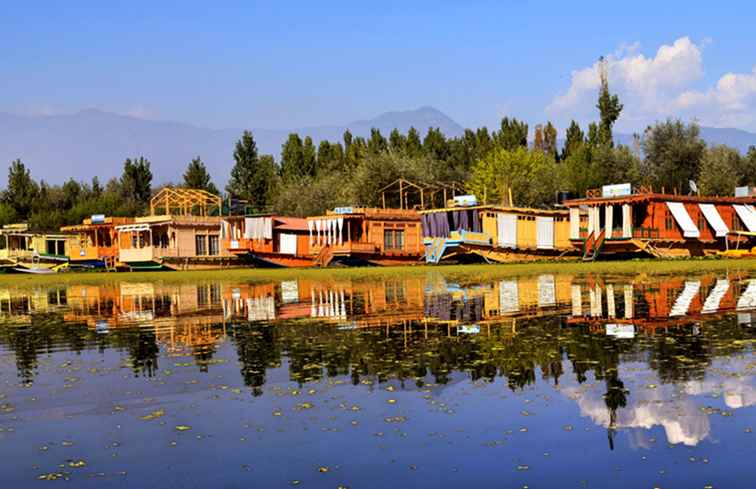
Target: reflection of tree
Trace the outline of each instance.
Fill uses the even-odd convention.
[[[195,363],[199,366],[199,370],[204,373],[208,372],[209,365],[216,351],[214,343],[207,343],[209,344],[204,344],[192,346],[192,354],[195,360]]]
[[[275,328],[268,326],[262,326],[258,324],[252,324],[235,329],[235,339],[243,380],[246,385],[252,388],[253,395],[258,396],[262,394],[262,387],[266,380],[266,369],[280,366],[281,353],[275,335]]]
[[[624,384],[618,377],[617,369],[613,368],[610,372],[606,380],[607,391],[604,395],[604,400],[610,415],[610,421],[608,431],[609,444],[612,451],[614,447],[613,438],[617,420],[617,412],[619,408],[626,407],[627,403],[627,397],[628,391],[624,388]]]
[[[158,357],[159,349],[154,331],[142,329],[138,329],[130,332],[133,341],[129,341],[128,348],[131,366],[135,376],[140,376],[153,377],[158,367]]]

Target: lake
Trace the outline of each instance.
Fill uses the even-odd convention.
[[[250,488],[302,487],[323,488],[441,487],[552,488],[752,487],[756,416],[756,273],[736,266],[720,270],[661,273],[588,272],[511,274],[503,266],[494,274],[443,273],[443,268],[381,276],[307,273],[274,280],[207,277],[191,281],[166,281],[171,274],[121,275],[101,283],[6,281],[0,285],[0,482],[10,488],[57,485],[80,488]]]

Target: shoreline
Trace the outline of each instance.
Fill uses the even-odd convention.
[[[103,284],[119,282],[137,282],[142,281],[174,283],[237,280],[252,283],[262,283],[270,281],[303,278],[326,280],[367,280],[385,277],[410,276],[429,274],[438,274],[450,280],[463,279],[469,282],[471,276],[484,280],[516,275],[520,276],[542,273],[570,273],[574,274],[597,273],[645,273],[651,275],[659,274],[731,270],[736,271],[756,270],[756,258],[735,259],[689,259],[667,260],[654,259],[588,262],[541,261],[524,263],[457,265],[424,265],[387,267],[327,268],[237,268],[208,270],[129,272],[69,272],[51,275],[0,274],[0,285],[10,285],[22,287],[62,284]]]

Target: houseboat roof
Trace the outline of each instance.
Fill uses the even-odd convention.
[[[130,223],[116,226],[116,230],[121,231],[133,231],[146,230],[153,226],[171,224],[181,226],[219,226],[221,222],[221,216],[185,216],[163,215],[156,215],[154,216],[143,216],[137,217]]]
[[[487,204],[489,205],[465,206],[459,206],[442,208],[419,211],[420,214],[430,214],[442,212],[451,212],[467,210],[484,210],[498,212],[503,212],[519,214],[555,216],[563,216],[568,214],[568,210],[548,209],[543,209],[520,207],[513,207],[493,205]]]
[[[607,204],[630,204],[654,202],[706,203],[719,204],[749,204],[756,203],[756,197],[737,197],[676,195],[651,192],[644,192],[635,194],[611,197],[589,197],[578,199],[572,199],[564,202],[565,207],[575,207],[588,205]]]
[[[65,233],[86,231],[94,229],[98,229],[104,227],[109,227],[127,224],[134,222],[134,218],[128,217],[105,217],[102,222],[95,222],[93,223],[91,218],[87,218],[82,221],[82,224],[73,225],[61,227],[60,231]]]
[[[342,207],[327,211],[326,215],[316,216],[311,216],[307,217],[308,220],[331,219],[341,217],[358,217],[370,219],[385,220],[420,220],[420,216],[417,210],[411,209],[392,209],[361,207]]]

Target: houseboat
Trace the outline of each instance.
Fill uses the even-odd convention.
[[[200,190],[166,187],[151,199],[150,209],[152,215],[136,218],[129,224],[115,226],[118,237],[118,261],[130,270],[191,269],[201,269],[218,268],[237,264],[239,259],[221,245],[222,218],[212,213],[220,213],[221,205],[220,197]]]
[[[93,215],[85,220],[79,225],[68,226],[61,228],[61,233],[72,234],[77,237],[71,241],[69,258],[71,266],[78,267],[104,269],[116,269],[118,264],[117,260],[119,252],[116,227],[132,223],[135,219],[126,217],[107,217],[103,215]]]
[[[451,207],[421,211],[426,263],[436,263],[444,261],[467,262],[471,261],[504,262],[530,260],[548,257],[564,257],[574,255],[576,251],[569,238],[569,213],[565,210],[553,210],[484,205],[478,205],[473,196],[463,196],[454,200]]]
[[[6,271],[37,273],[50,273],[59,270],[68,265],[68,258],[73,237],[68,235],[33,233],[29,231],[27,224],[13,224],[4,226],[0,230],[0,268]]]
[[[658,193],[645,189],[635,192],[628,184],[604,186],[601,191],[582,199],[568,200],[563,204],[570,210],[569,240],[582,250],[584,260],[592,260],[599,257],[643,255],[663,258],[713,255],[732,249],[750,249],[756,245],[756,197],[715,197],[670,195]]]
[[[259,266],[286,267],[304,267],[313,266],[315,260],[310,251],[311,240],[307,219],[269,215],[253,215],[251,216],[229,216],[223,218],[223,246],[230,252],[245,261],[249,261]]]
[[[315,265],[326,266],[331,264],[352,265],[398,265],[419,263],[423,255],[423,247],[421,233],[421,218],[416,210],[371,208],[343,207],[328,212],[324,216],[307,217],[309,251]]]

